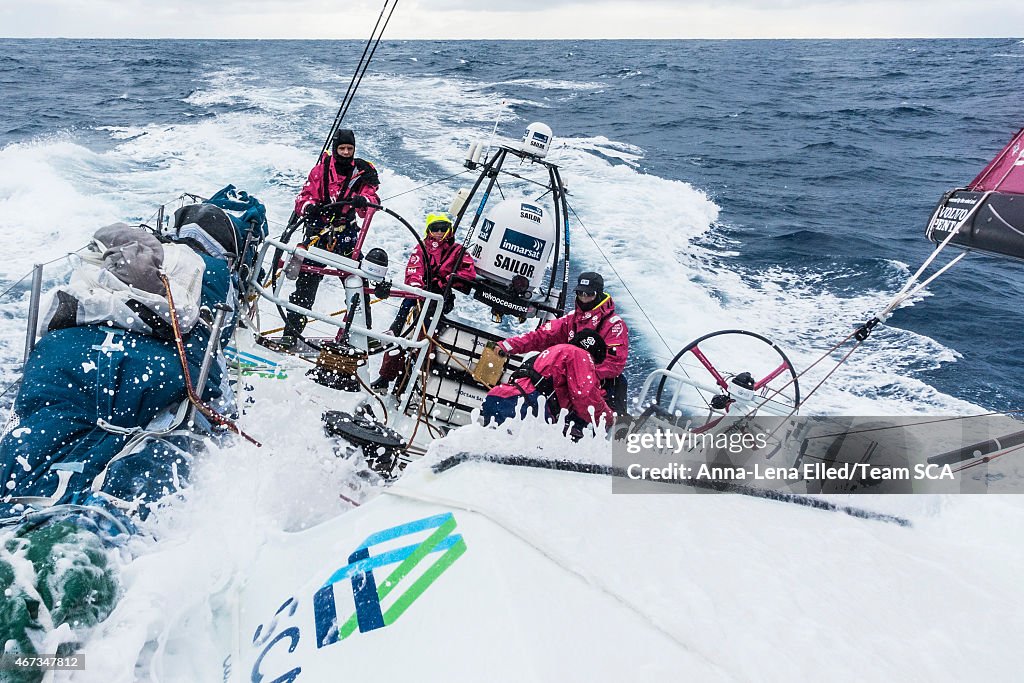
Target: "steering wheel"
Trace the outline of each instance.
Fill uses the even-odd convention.
[[[695,339],[678,352],[665,369],[674,376],[661,376],[654,401],[659,408],[671,411],[679,404],[680,395],[679,386],[673,391],[665,391],[669,382],[674,381],[691,386],[704,405],[696,407],[727,413],[733,405],[739,403],[737,409],[748,413],[763,407],[769,412],[784,414],[796,411],[800,404],[799,376],[785,353],[771,340],[759,334],[744,330],[733,329],[714,332]]]

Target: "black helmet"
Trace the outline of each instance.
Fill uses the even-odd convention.
[[[593,330],[588,329],[577,333],[571,341],[571,344],[582,348],[590,353],[595,365],[599,365],[607,358],[607,346],[603,338]]]
[[[339,145],[346,144],[355,146],[355,138],[354,131],[350,129],[337,129],[334,133],[332,139],[332,145],[331,150],[334,151]]]
[[[174,224],[175,236],[180,239],[191,237],[201,244],[205,252],[212,256],[219,257],[217,246],[223,249],[226,254],[237,257],[239,253],[238,233],[228,215],[223,209],[209,203],[199,203],[184,206],[176,210],[174,216]]]

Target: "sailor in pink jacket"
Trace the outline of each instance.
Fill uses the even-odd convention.
[[[427,216],[424,243],[426,255],[418,244],[406,265],[405,284],[439,293],[442,292],[453,275],[466,280],[473,280],[476,276],[475,262],[463,246],[455,242],[450,218],[445,213],[432,213]],[[432,282],[425,282],[426,272],[424,265],[425,258],[429,262]]]
[[[524,417],[527,410],[532,408],[536,415],[538,395],[554,396],[558,409],[569,411],[568,418],[570,422],[611,425],[614,415],[606,401],[597,376],[596,365],[605,360],[606,348],[601,337],[592,331],[586,330],[575,336],[573,343],[553,345],[528,361],[525,366],[514,375],[511,382],[497,386],[490,390],[482,408],[485,424],[494,418],[498,424],[515,415],[515,406],[523,399],[519,416]],[[554,418],[549,401],[547,419]]]
[[[417,244],[408,261],[405,276],[405,284],[441,294],[453,276],[467,280],[476,279],[476,270],[474,260],[463,246],[455,242],[452,219],[443,212],[429,213],[426,219],[426,230],[423,242],[426,252]],[[370,385],[375,391],[382,391],[400,374],[405,357],[400,349],[392,349],[385,353],[378,378]],[[399,335],[417,299],[407,298],[402,302],[397,315],[389,330],[393,335]],[[429,264],[431,282],[426,282],[427,272],[425,261]],[[444,311],[448,312],[452,301],[446,299]],[[458,283],[453,283],[453,288],[461,288]]]
[[[305,219],[304,243],[345,256],[351,256],[360,232],[360,226],[355,219],[357,215],[365,221],[373,212],[367,203],[380,204],[377,192],[379,184],[378,173],[371,162],[355,157],[355,138],[353,130],[338,129],[332,137],[332,146],[311,170],[295,201],[295,211]],[[304,308],[312,308],[323,274],[301,271],[288,301]],[[286,316],[284,338],[290,346],[302,333],[306,324],[305,316],[290,310]],[[330,208],[326,206],[344,200],[350,200],[349,205]]]
[[[616,314],[613,300],[604,291],[603,277],[599,273],[585,272],[579,276],[576,291],[576,303],[574,311],[560,318],[548,322],[536,330],[500,341],[498,345],[500,352],[510,355],[542,350],[556,344],[570,343],[583,330],[593,330],[602,337],[607,347],[607,357],[597,365],[596,371],[609,404],[618,412],[624,414],[626,406],[626,382],[622,374],[627,362],[629,350],[628,328],[625,322]]]
[[[299,215],[307,215],[313,207],[349,199],[353,200],[356,214],[363,220],[367,214],[366,202],[380,204],[377,192],[379,181],[377,171],[371,162],[355,157],[355,133],[348,129],[338,129],[332,137],[332,148],[325,153],[310,171],[306,182],[295,199],[295,212]],[[350,213],[346,218],[351,219]]]

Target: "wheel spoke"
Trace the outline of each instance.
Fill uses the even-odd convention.
[[[762,388],[784,372],[788,371],[790,366],[784,362],[762,379],[756,382],[753,389],[757,391]]]
[[[696,344],[689,350],[709,372],[712,375],[716,382],[723,390],[728,391],[729,387],[727,382],[710,361],[704,354]]]

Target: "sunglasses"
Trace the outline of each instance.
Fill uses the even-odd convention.
[[[431,233],[438,232],[446,232],[451,229],[451,224],[445,223],[434,223],[430,225],[426,230]]]
[[[588,298],[593,298],[597,296],[597,292],[577,290],[576,295],[581,297]]]

